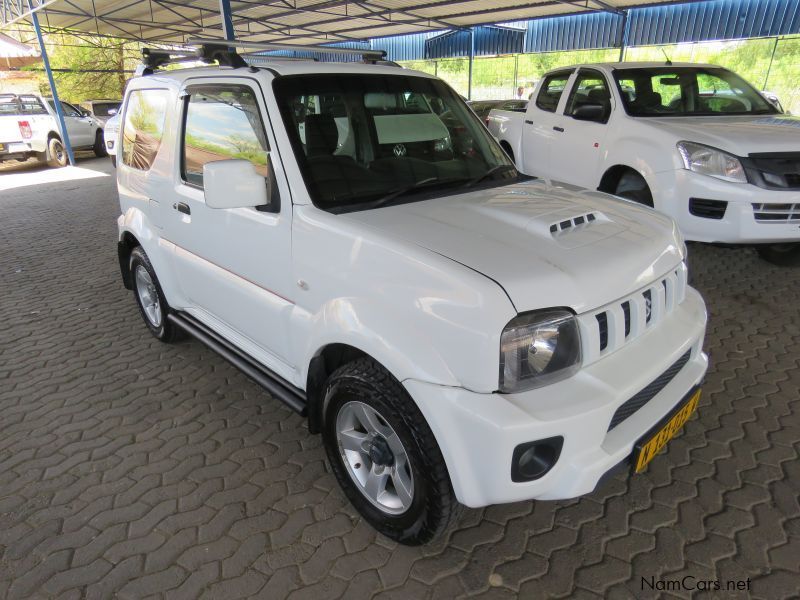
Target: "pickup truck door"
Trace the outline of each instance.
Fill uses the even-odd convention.
[[[561,118],[556,111],[562,103],[562,97],[574,70],[569,69],[548,74],[535,92],[535,96],[528,104],[527,110],[524,116],[521,135],[521,160],[518,165],[525,174],[548,178],[552,177],[550,156],[552,143],[556,135],[556,130],[560,123]]]
[[[603,74],[595,69],[581,68],[572,81],[569,94],[559,110],[558,122],[555,126],[550,155],[551,165],[550,170],[553,179],[581,186],[590,189],[596,189],[600,180],[600,169],[603,157],[606,152],[605,143],[613,110],[613,103],[607,80]],[[583,120],[575,117],[575,113],[582,105],[602,105],[603,115],[595,120]]]
[[[188,79],[183,89],[178,121],[184,123],[183,131],[177,129],[174,157],[175,195],[160,202],[165,230],[163,236],[175,245],[173,259],[179,282],[191,305],[189,312],[212,327],[222,330],[244,350],[286,379],[293,380],[293,369],[289,364],[289,340],[288,325],[296,287],[291,277],[291,227],[292,205],[287,181],[277,156],[268,157],[270,148],[276,147],[261,87],[257,81],[248,77]],[[203,185],[203,165],[210,161],[245,158],[252,162],[267,184],[268,164],[272,166],[280,201],[278,208],[270,213],[256,207],[223,209],[212,209],[205,204]]]
[[[76,147],[84,147],[93,145],[95,141],[96,127],[91,117],[85,117],[78,108],[65,102],[61,102],[62,109],[64,113],[65,122],[70,140],[71,144]]]

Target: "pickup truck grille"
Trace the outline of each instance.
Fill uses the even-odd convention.
[[[743,161],[751,182],[763,188],[785,190],[800,190],[800,152],[785,152],[783,153],[758,153],[750,154],[748,158]]]
[[[779,204],[773,203],[753,203],[755,220],[759,222],[773,222],[777,223],[788,222],[800,222],[800,203],[790,204],[792,203],[783,203]]]
[[[578,317],[582,340],[583,365],[587,365],[617,350],[657,325],[685,299],[687,284],[687,269],[683,263],[675,269],[646,287],[629,296]]]

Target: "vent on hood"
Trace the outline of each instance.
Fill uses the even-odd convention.
[[[597,215],[594,213],[588,213],[586,214],[563,220],[550,225],[550,233],[556,233],[569,230],[575,227],[581,226],[597,220]]]

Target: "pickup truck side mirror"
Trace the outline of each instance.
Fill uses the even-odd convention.
[[[607,120],[606,107],[600,104],[582,104],[574,109],[571,116],[577,120],[587,121],[604,122]]]
[[[262,210],[271,210],[272,199],[277,200],[272,172],[271,162],[268,155],[266,168],[268,173],[266,177],[256,171],[256,167],[248,160],[240,159],[224,160],[209,162],[203,166],[203,182],[205,203],[208,207],[218,209],[256,207]]]

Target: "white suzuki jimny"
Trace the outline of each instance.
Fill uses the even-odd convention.
[[[461,503],[471,507],[524,500],[570,498],[591,492],[617,466],[640,472],[695,411],[708,360],[702,349],[707,314],[701,296],[687,284],[684,243],[672,219],[644,206],[597,192],[574,192],[520,175],[486,128],[452,89],[435,77],[389,65],[270,59],[257,69],[217,43],[202,45],[197,54],[214,57],[225,66],[158,72],[159,54],[148,53],[145,75],[131,80],[124,99],[117,177],[121,206],[118,248],[123,281],[133,291],[147,327],[163,342],[188,331],[308,419],[309,429],[322,434],[331,469],[350,501],[374,528],[403,544],[422,544],[441,533]]]

